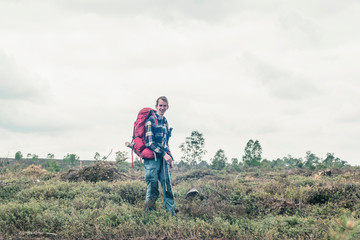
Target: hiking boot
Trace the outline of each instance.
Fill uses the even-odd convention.
[[[144,210],[147,211],[156,211],[156,199],[151,199],[145,203],[145,205]]]

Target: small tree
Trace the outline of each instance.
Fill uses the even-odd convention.
[[[263,159],[261,162],[261,167],[265,169],[270,169],[272,166],[272,162],[266,159]]]
[[[346,161],[342,160],[337,157],[334,156],[334,153],[327,153],[327,155],[326,157],[321,164],[321,167],[324,168],[341,168],[349,164]]]
[[[262,157],[261,156],[262,152],[262,148],[258,140],[255,141],[255,142],[251,139],[250,139],[247,144],[244,151],[245,151],[245,153],[243,157],[243,161],[245,165],[250,166],[260,166]]]
[[[101,156],[100,155],[97,151],[94,156],[94,159],[95,161],[99,161]]]
[[[205,139],[203,137],[202,133],[201,133],[197,131],[193,131],[190,137],[186,137],[185,142],[183,143],[179,146],[183,155],[181,156],[181,160],[192,165],[196,165],[197,163],[201,162],[203,157],[206,153],[206,150],[204,150],[205,143]]]
[[[116,162],[118,163],[125,162],[128,158],[128,152],[124,151],[120,151],[116,152]]]
[[[66,154],[68,155],[64,156],[63,161],[67,164],[71,164],[73,166],[77,163],[79,162],[80,157],[75,154]]]
[[[15,159],[18,160],[22,159],[23,157],[22,153],[20,152],[22,151],[19,151],[15,153]]]
[[[39,156],[37,154],[33,154],[29,153],[27,155],[27,159],[28,159],[32,158],[30,159],[35,160],[39,159]]]
[[[59,166],[55,160],[46,160],[45,164],[45,168],[47,171],[54,172],[58,172],[60,171],[60,167]]]
[[[197,164],[197,167],[200,168],[204,169],[209,168],[209,163],[208,165],[207,161],[203,160],[201,162]]]
[[[231,167],[236,171],[240,171],[241,167],[240,163],[239,162],[238,158],[232,158],[231,161]]]
[[[216,153],[214,157],[211,162],[212,162],[211,167],[212,169],[221,170],[225,168],[227,160],[227,156],[226,158],[224,150],[220,149],[216,152]]]
[[[285,163],[283,159],[278,158],[276,159],[271,161],[271,168],[273,168],[282,169],[285,165]]]
[[[190,165],[186,162],[182,160],[177,164],[175,165],[179,168],[177,169],[190,169]]]
[[[47,159],[54,159],[55,158],[54,154],[48,153],[47,155]]]
[[[319,164],[320,162],[320,158],[315,155],[315,154],[310,151],[307,151],[306,154],[304,165],[305,167],[310,169],[312,170],[316,168]]]

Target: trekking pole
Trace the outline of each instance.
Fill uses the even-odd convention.
[[[163,161],[164,177],[165,182],[164,180],[164,182],[166,191],[168,191],[166,181],[166,169],[165,171],[166,165],[168,165],[168,176],[170,185],[170,189],[172,193],[171,181],[170,172],[170,164],[166,162],[164,158],[163,157]],[[171,155],[170,155],[172,159],[173,159]]]
[[[169,166],[168,169],[168,175],[169,177],[170,189],[173,194],[171,179]]]
[[[167,192],[168,191],[166,181],[166,172],[165,168],[166,166],[166,162],[164,158],[163,161],[163,165],[164,173],[164,177],[165,191]]]
[[[173,193],[171,180],[170,169],[170,164],[167,165],[169,165],[168,168],[168,175],[169,179],[170,187],[171,192]],[[173,163],[174,161],[174,159],[172,155],[170,154],[169,154],[172,159]]]

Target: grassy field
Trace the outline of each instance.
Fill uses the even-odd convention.
[[[82,181],[74,182],[61,180],[61,174],[47,173],[38,178],[20,173],[6,173],[0,177],[0,239],[250,239],[360,239],[360,169],[355,167],[338,170],[333,168],[330,176],[321,176],[314,171],[300,169],[275,171],[256,169],[249,169],[236,172],[205,169],[184,170],[174,169],[172,173],[172,181],[178,212],[175,218],[163,209],[162,194],[157,202],[158,212],[144,212],[144,203],[146,187],[143,170],[136,171],[122,168],[128,178],[111,182],[105,181],[92,182]],[[192,188],[196,188],[201,195],[192,198],[186,198],[186,193]]]

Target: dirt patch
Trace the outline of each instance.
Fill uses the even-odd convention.
[[[105,181],[124,180],[129,179],[129,176],[126,174],[118,171],[115,163],[107,162],[97,162],[97,163],[91,166],[89,166],[79,170],[73,169],[68,170],[67,172],[62,174],[61,177],[62,180],[73,181],[87,181],[92,182]]]

